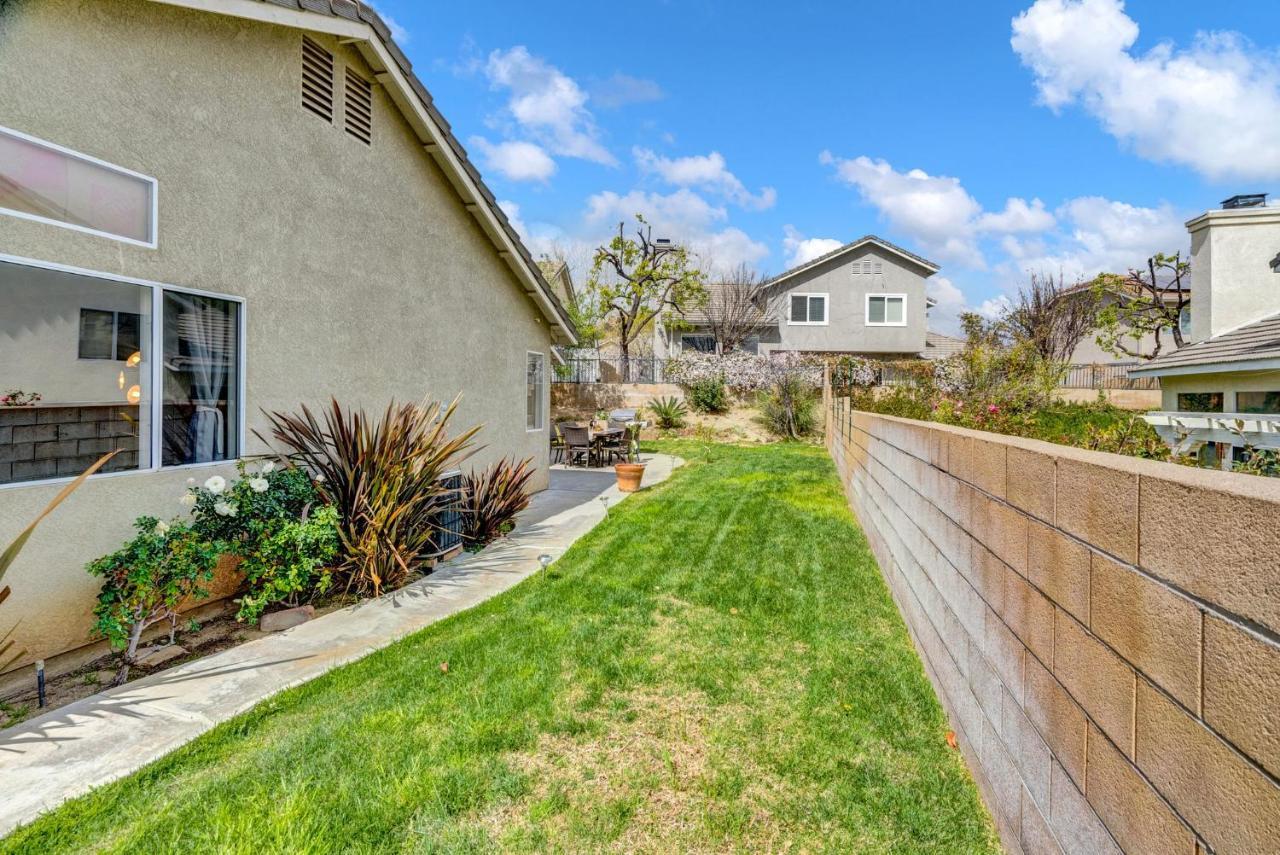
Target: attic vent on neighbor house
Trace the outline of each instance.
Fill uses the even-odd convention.
[[[302,38],[302,106],[331,124],[333,119],[334,87],[334,60],[333,55],[306,36]]]
[[[345,101],[344,118],[346,131],[354,137],[367,145],[371,144],[372,96],[372,84],[353,71],[349,67],[345,69]]]

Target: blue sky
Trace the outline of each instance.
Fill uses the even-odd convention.
[[[948,330],[963,307],[989,307],[1034,270],[1080,276],[1142,264],[1147,253],[1186,248],[1182,221],[1236,192],[1280,190],[1280,26],[1274,0],[1209,4],[1167,0],[1021,0],[1017,2],[694,2],[623,7],[603,15],[597,3],[433,3],[379,0],[376,7],[393,22],[401,45],[535,253],[561,251],[579,267],[618,220],[642,210],[664,235],[686,242],[717,268],[745,261],[770,274],[870,231],[899,243],[943,265],[933,284],[935,326]]]

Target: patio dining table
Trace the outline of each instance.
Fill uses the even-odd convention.
[[[604,457],[604,448],[607,441],[625,434],[625,428],[606,428],[598,430],[590,430],[589,435],[597,460],[602,467],[608,464]]]

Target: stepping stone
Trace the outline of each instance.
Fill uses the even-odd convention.
[[[315,608],[310,604],[264,615],[260,619],[259,628],[265,632],[279,632],[309,621],[315,616]]]
[[[188,651],[180,645],[174,644],[153,649],[139,658],[136,664],[141,667],[151,669],[177,658],[187,655]]]

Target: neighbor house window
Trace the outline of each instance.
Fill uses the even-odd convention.
[[[82,308],[80,312],[78,355],[79,359],[93,359],[127,361],[136,353],[140,352],[141,317],[138,313]]]
[[[825,325],[827,321],[827,294],[794,294],[790,296],[789,309],[789,323],[793,325]]]
[[[1191,311],[1189,306],[1185,306],[1180,310],[1178,321],[1179,331],[1184,340],[1190,339],[1191,331]]]
[[[1280,414],[1280,389],[1270,391],[1242,391],[1236,393],[1236,412],[1258,414]]]
[[[1177,410],[1181,412],[1223,412],[1224,404],[1224,394],[1220,392],[1209,392],[1205,393],[1177,393]]]
[[[526,370],[527,410],[527,430],[531,431],[544,429],[545,424],[545,400],[546,396],[545,381],[545,354],[534,352],[528,352]]]
[[[866,324],[874,326],[906,326],[905,312],[906,295],[867,295]]]
[[[156,242],[156,180],[151,178],[0,126],[0,213],[154,247]]]
[[[686,334],[682,336],[682,349],[706,353],[714,353],[716,348],[716,344],[714,336],[708,335],[694,335]]]
[[[76,476],[107,452],[118,451],[101,471],[114,472],[233,459],[239,452],[242,420],[241,337],[243,307],[235,300],[36,264],[0,260],[0,390],[19,390],[18,402],[0,406],[0,484]]]

